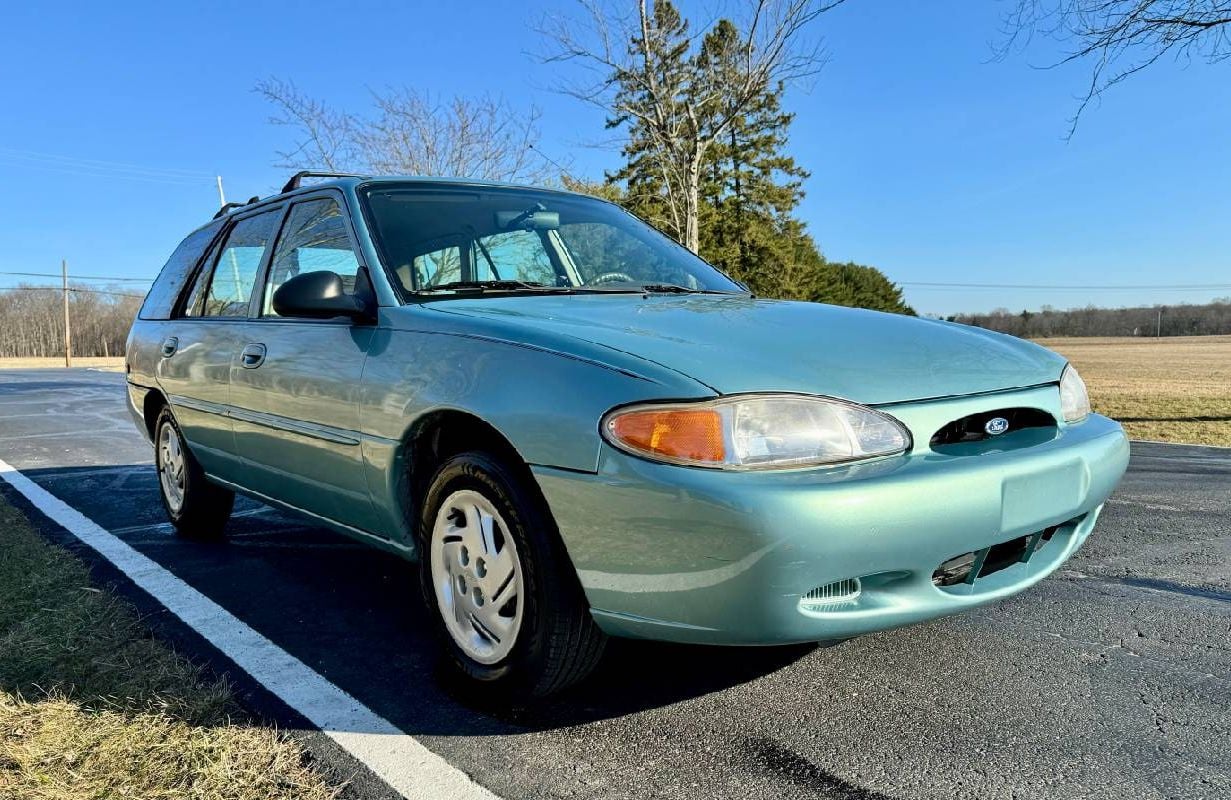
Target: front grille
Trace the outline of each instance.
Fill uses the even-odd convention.
[[[962,584],[972,584],[977,580],[1019,563],[1025,563],[1047,543],[1052,539],[1059,526],[1052,526],[1043,530],[984,548],[955,556],[941,563],[931,577],[935,586],[952,586]]]
[[[930,446],[934,449],[997,438],[987,432],[986,427],[989,421],[998,418],[1004,419],[1008,423],[1006,434],[1028,428],[1056,428],[1056,419],[1050,414],[1040,409],[1030,408],[1008,408],[977,413],[949,422],[934,433],[930,440]]]

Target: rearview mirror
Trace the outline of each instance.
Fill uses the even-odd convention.
[[[336,273],[328,271],[316,271],[298,275],[288,280],[275,291],[271,302],[277,314],[284,317],[300,317],[324,319],[343,316],[356,320],[370,318],[370,312],[366,303],[358,297],[346,293],[341,277]]]
[[[559,213],[542,210],[522,211],[524,212],[506,211],[496,212],[496,219],[498,227],[504,230],[528,230],[532,231],[555,230],[560,227]]]

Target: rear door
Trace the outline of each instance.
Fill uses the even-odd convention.
[[[195,457],[208,474],[236,483],[244,483],[243,463],[237,454],[229,411],[231,365],[238,356],[252,295],[282,211],[281,207],[239,217],[231,223],[204,260],[188,294],[172,318],[162,325],[157,380],[167,395],[177,421]]]
[[[359,415],[360,381],[375,327],[341,318],[327,320],[282,318],[274,311],[271,298],[278,287],[293,276],[323,269],[339,274],[348,291],[364,290],[367,278],[358,255],[343,199],[338,192],[328,191],[299,198],[290,206],[265,276],[263,289],[253,303],[253,319],[244,325],[239,357],[231,366],[231,402],[236,444],[245,461],[249,487],[276,500],[370,533],[377,528],[365,473]]]

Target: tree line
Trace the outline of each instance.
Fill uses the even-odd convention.
[[[951,316],[948,320],[1006,333],[1025,338],[1108,336],[1182,336],[1231,334],[1231,296],[1208,303],[1125,308],[1101,308],[1092,306],[1063,310],[1045,306],[1037,313],[1025,310],[1016,313],[1003,308],[984,314],[962,314]]]
[[[64,307],[61,287],[43,287],[24,284],[19,287],[0,291],[0,358],[19,357],[59,357],[64,355]],[[105,290],[95,286],[70,285],[69,314],[71,323],[73,355],[82,357],[123,355],[128,330],[142,302],[141,298],[132,296],[131,290]]]

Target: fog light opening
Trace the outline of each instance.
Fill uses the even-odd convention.
[[[860,578],[849,578],[814,588],[802,596],[799,602],[801,608],[807,610],[821,610],[834,605],[853,602],[859,598],[862,589]]]
[[[976,562],[981,551],[971,551],[944,561],[932,574],[932,583],[937,586],[949,586],[970,582],[977,573]]]

